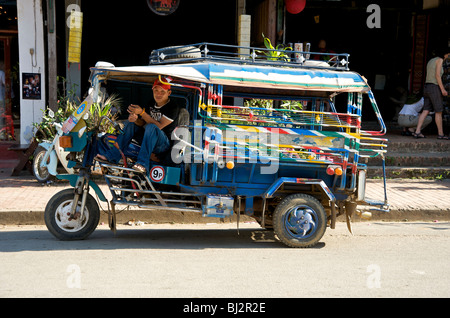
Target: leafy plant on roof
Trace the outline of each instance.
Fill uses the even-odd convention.
[[[264,44],[267,50],[262,51],[260,50],[256,51],[259,53],[263,53],[266,56],[267,60],[275,61],[279,61],[290,62],[290,58],[286,51],[293,51],[292,47],[284,47],[284,45],[282,44],[278,44],[275,48],[272,44],[269,38],[267,37],[262,33],[263,38],[264,40]]]

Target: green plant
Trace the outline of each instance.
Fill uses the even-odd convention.
[[[91,104],[89,111],[89,117],[86,121],[88,131],[96,129],[96,127],[99,127],[101,131],[104,131],[108,133],[113,133],[113,128],[108,121],[104,121],[100,122],[102,116],[106,116],[114,120],[117,118],[118,111],[116,110],[120,109],[121,98],[117,94],[113,94],[106,99],[104,94],[99,101]]]
[[[282,61],[289,62],[290,60],[289,56],[286,53],[287,50],[293,51],[292,47],[284,47],[284,45],[280,44],[278,44],[275,48],[272,44],[269,38],[265,37],[266,36],[262,33],[263,38],[264,40],[264,44],[265,46],[268,51],[262,51],[258,50],[257,53],[262,53],[266,55],[267,60],[276,61]]]
[[[245,100],[244,105],[246,107],[255,107],[260,108],[271,109],[273,106],[273,100],[263,99],[247,99],[249,100]]]
[[[36,128],[35,138],[39,143],[43,140],[50,140],[55,137],[56,131],[54,124],[64,122],[67,118],[76,108],[76,104],[70,101],[58,100],[57,102],[58,108],[56,112],[54,112],[48,108],[43,110],[43,116],[41,122],[37,123],[35,121],[32,125]]]
[[[291,110],[302,110],[303,108],[303,106],[301,102],[299,101],[292,101],[286,100],[281,103],[280,108],[283,108]]]
[[[54,123],[60,123],[64,122],[67,118],[76,108],[79,103],[79,99],[76,96],[75,90],[76,86],[74,83],[69,89],[66,90],[66,82],[65,78],[58,76],[57,79],[58,82],[62,83],[62,90],[58,90],[57,110],[55,112],[47,107],[45,110],[42,110],[43,114],[42,120],[38,123],[35,122],[31,125],[36,129],[35,134],[35,138],[39,143],[43,140],[51,140],[55,137],[56,131],[54,127]]]
[[[58,77],[58,81],[61,82],[63,87],[62,92],[58,90],[58,97],[57,104],[58,108],[56,112],[54,112],[48,108],[43,110],[43,116],[41,122],[32,124],[36,130],[35,137],[38,142],[45,140],[51,140],[55,137],[56,131],[54,127],[54,123],[63,123],[73,112],[77,108],[81,102],[76,95],[76,85],[74,84],[66,90],[66,81],[63,77]],[[116,119],[116,110],[120,108],[120,104],[121,100],[116,93],[107,98],[102,94],[98,102],[92,104],[89,110],[89,114],[86,123],[88,131],[92,130],[100,124],[100,118],[103,116],[107,116],[112,119]],[[108,122],[104,121],[103,120],[101,129],[106,132],[112,132],[112,128]]]

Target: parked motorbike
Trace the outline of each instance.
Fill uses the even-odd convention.
[[[73,168],[68,167],[67,155],[70,154],[61,147],[59,140],[63,134],[62,125],[58,123],[53,123],[56,130],[55,137],[51,140],[45,140],[40,143],[34,153],[34,156],[32,164],[32,171],[38,182],[42,183],[47,182],[57,175],[57,169],[60,164],[68,174],[73,174],[74,172]],[[49,116],[53,117],[53,113],[51,111]]]

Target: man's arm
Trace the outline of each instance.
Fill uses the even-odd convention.
[[[441,75],[442,77],[441,70],[443,62],[443,59],[438,59],[436,63],[436,65],[435,76],[438,84],[441,90],[441,92],[443,96],[447,96],[448,94],[448,93],[445,89],[444,84],[443,86]]]
[[[174,120],[169,119],[163,115],[160,120],[159,122],[155,120],[148,114],[144,112],[142,113],[141,114],[141,119],[147,123],[152,123],[156,125],[159,129],[162,129],[171,123]]]
[[[160,129],[162,129],[168,125],[174,120],[170,119],[163,115],[161,119],[159,122],[154,119],[148,114],[147,114],[143,108],[137,105],[130,105],[128,109],[129,112],[135,114],[135,115],[139,115],[142,117],[135,121],[135,124],[142,126],[148,123],[150,123],[154,124]]]

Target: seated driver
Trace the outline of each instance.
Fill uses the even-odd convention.
[[[152,153],[157,155],[167,151],[170,147],[170,141],[171,133],[177,125],[180,108],[175,102],[170,100],[171,91],[170,78],[166,78],[162,77],[162,81],[156,79],[152,87],[155,106],[142,107],[137,105],[130,105],[128,108],[129,115],[128,122],[123,129],[123,133],[117,137],[117,143],[122,152],[130,143],[133,138],[141,144],[140,151],[133,169],[140,172],[145,172],[149,170],[150,161],[150,157]],[[106,161],[116,163],[121,159],[121,155],[119,151],[116,147],[112,147],[103,153],[96,156],[96,160]]]

